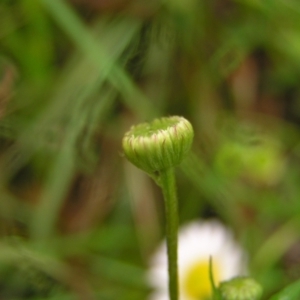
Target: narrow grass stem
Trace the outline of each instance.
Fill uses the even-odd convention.
[[[160,173],[160,186],[161,186],[165,202],[166,228],[167,246],[168,262],[169,284],[169,290],[170,300],[178,300],[178,278],[177,255],[177,248],[178,214],[178,208],[176,191],[174,169],[170,168],[165,170]]]

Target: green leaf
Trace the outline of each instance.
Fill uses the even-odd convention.
[[[300,299],[300,280],[297,280],[297,281],[291,284],[270,298],[270,300],[296,300]]]

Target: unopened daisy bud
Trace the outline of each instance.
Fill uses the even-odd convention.
[[[249,277],[237,277],[228,281],[222,282],[220,283],[219,290],[221,295],[221,299],[224,300],[258,300],[260,299],[262,295],[262,290],[263,292],[261,285],[259,284],[253,279]]]
[[[182,117],[176,116],[157,119],[150,123],[143,123],[132,127],[125,135],[123,139],[123,149],[125,154],[129,161],[139,168],[151,174],[156,173],[154,172],[165,170],[180,163],[191,146],[193,138],[193,128],[189,121]]]

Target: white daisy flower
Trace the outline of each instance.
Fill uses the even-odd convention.
[[[246,271],[246,257],[245,253],[235,241],[233,234],[229,229],[225,227],[217,220],[210,220],[212,221],[193,222],[181,227],[178,236],[178,258],[179,278],[180,300],[205,300],[210,298],[211,294],[211,286],[209,278],[209,258],[212,257],[213,263],[213,273],[216,286],[220,281],[228,280],[239,275],[245,275]],[[168,266],[166,251],[166,242],[163,242],[154,255],[151,261],[151,265],[148,277],[151,285],[155,290],[150,296],[149,300],[169,300],[168,291],[168,274],[167,270]]]

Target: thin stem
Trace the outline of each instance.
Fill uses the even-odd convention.
[[[160,173],[160,186],[161,186],[165,202],[166,224],[167,249],[168,257],[169,288],[170,300],[178,300],[178,279],[177,256],[177,242],[178,220],[178,208],[176,190],[175,181],[175,177],[173,168],[168,168],[170,169],[165,170]]]

